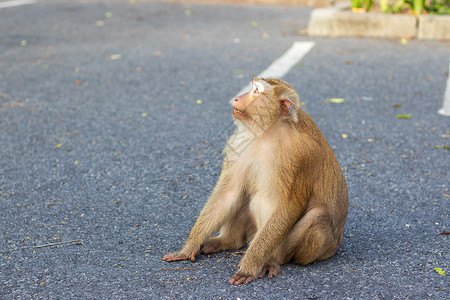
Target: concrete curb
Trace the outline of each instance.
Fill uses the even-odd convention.
[[[331,7],[314,9],[311,15],[308,27],[308,34],[311,36],[325,36],[334,37],[357,36],[384,38],[399,38],[403,37],[423,39],[450,40],[450,16],[446,15],[421,15],[418,19],[412,15],[396,15],[380,13],[369,13],[359,14],[351,12],[349,3],[338,3]]]
[[[318,7],[327,7],[333,4],[336,0],[160,0],[158,1],[173,2],[180,2],[203,3],[211,3],[215,4],[219,3],[245,5],[280,5],[295,6]],[[143,1],[155,1],[153,0],[140,0]]]
[[[450,40],[450,15],[421,15],[419,18],[418,35],[418,39],[431,39]]]

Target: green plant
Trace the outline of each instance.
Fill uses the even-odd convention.
[[[365,9],[368,11],[372,8],[374,3],[373,2],[375,1],[371,0],[366,0],[365,3]]]
[[[424,0],[412,0],[412,7],[415,14],[415,15],[419,15],[421,14],[424,7]]]
[[[450,14],[450,0],[432,0],[430,1],[429,1],[428,5],[425,5],[425,9],[428,13],[435,14]]]
[[[369,11],[373,6],[373,0],[350,0],[352,4],[352,9],[356,8],[357,9],[362,9],[360,8],[367,10],[365,11]]]
[[[350,0],[352,5],[350,6],[353,8],[362,8],[362,0]]]
[[[381,11],[385,13],[403,13],[409,11],[413,12],[417,16],[423,13],[432,14],[450,14],[450,0],[394,0],[394,2],[389,3],[389,0],[379,0],[379,6]],[[362,8],[368,11],[373,7],[373,0],[350,0],[352,4],[352,8]]]
[[[389,9],[389,5],[387,0],[380,0],[380,10],[383,12],[387,13]]]
[[[400,0],[396,1],[392,7],[392,12],[394,13],[398,13],[402,12],[402,11],[406,5],[405,0]]]

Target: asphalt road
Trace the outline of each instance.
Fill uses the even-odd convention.
[[[398,299],[449,299],[450,248],[448,235],[437,235],[449,230],[449,151],[441,146],[450,145],[450,118],[436,114],[442,106],[450,54],[450,42],[409,40],[406,45],[397,40],[354,38],[310,38],[297,32],[307,26],[311,8],[172,3],[115,1],[71,1],[39,0],[36,4],[0,9],[0,299],[9,299]],[[220,151],[233,128],[229,99],[297,41],[315,41],[315,46],[283,79],[291,83],[300,93],[306,111],[316,122],[333,148],[348,180],[350,205],[344,240],[338,252],[329,260],[305,266],[284,265],[278,278],[259,280],[247,286],[228,286],[228,279],[235,273],[240,254],[224,253],[199,258],[196,262],[165,263],[160,257],[180,248],[217,179],[221,163]],[[345,98],[344,103],[327,103],[328,98]],[[433,270],[441,267],[448,275],[440,275]],[[410,119],[397,119],[398,114],[410,115]]]

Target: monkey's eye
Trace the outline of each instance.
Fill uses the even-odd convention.
[[[257,82],[254,82],[253,85],[252,92],[256,94],[259,94],[264,92],[264,87],[261,83]]]

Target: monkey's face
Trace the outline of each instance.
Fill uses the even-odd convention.
[[[250,122],[248,121],[258,122],[260,126],[269,122],[278,112],[276,102],[271,103],[273,99],[272,91],[269,84],[262,80],[255,79],[252,83],[252,87],[249,92],[239,96],[235,99],[232,105],[234,118],[238,120]]]
[[[232,105],[233,111],[233,115],[236,119],[243,120],[251,120],[252,109],[251,108],[257,98],[265,91],[264,87],[262,83],[253,81],[252,83],[252,87],[250,91],[244,94],[237,97],[234,101]]]

